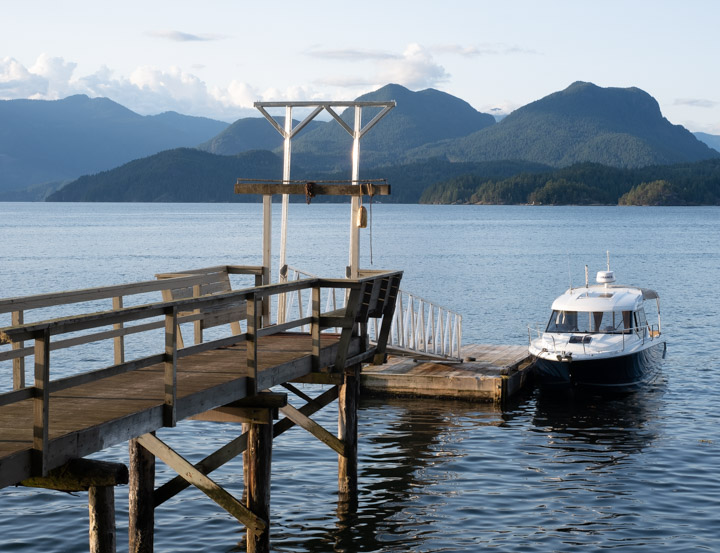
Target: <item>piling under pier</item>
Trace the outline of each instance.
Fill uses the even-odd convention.
[[[390,356],[385,364],[365,367],[361,376],[363,394],[462,399],[489,402],[501,402],[515,395],[530,382],[530,359],[527,346],[499,345],[469,345],[462,348],[462,363],[417,357]]]

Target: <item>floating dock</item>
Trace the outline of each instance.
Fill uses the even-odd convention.
[[[519,392],[530,380],[530,359],[527,346],[497,345],[469,345],[462,348],[462,362],[450,362],[442,360],[417,357],[397,356],[390,356],[385,364],[365,367],[361,374],[361,384],[363,393],[369,394],[420,397],[449,398],[488,402],[502,402]]]

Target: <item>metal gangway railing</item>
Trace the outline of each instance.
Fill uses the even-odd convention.
[[[387,342],[387,351],[401,354],[457,361],[461,359],[462,337],[462,315],[418,296],[399,289],[390,335]],[[284,317],[278,312],[278,320],[289,320],[306,316],[311,310],[311,300],[306,291],[299,290],[286,294],[284,304]],[[341,290],[331,289],[322,299],[324,311],[332,311],[345,307],[345,295]],[[284,281],[295,281],[307,278],[316,278],[315,275],[291,266],[285,266],[281,275]],[[374,343],[379,335],[379,326],[372,321],[367,330],[370,342]],[[338,332],[340,329],[327,329],[328,332]],[[278,311],[284,303],[278,302]]]

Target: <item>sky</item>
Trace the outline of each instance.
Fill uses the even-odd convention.
[[[605,87],[639,87],[655,97],[665,118],[690,130],[720,135],[720,3],[716,0],[572,0],[423,0],[303,1],[155,0],[111,2],[100,0],[0,0],[0,99],[59,99],[75,94],[109,98],[143,115],[172,111],[229,121],[260,114],[252,108],[255,101],[350,100],[392,82],[416,91],[432,87],[463,99],[479,111],[502,115],[581,80]]]

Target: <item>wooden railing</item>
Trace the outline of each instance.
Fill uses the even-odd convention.
[[[195,291],[197,296],[217,292],[218,275],[254,275],[256,287],[262,284],[263,268],[254,266],[227,266],[223,265],[194,271],[187,271],[168,280],[169,275],[158,275],[166,278],[157,280],[21,297],[0,299],[0,314],[11,313],[11,326],[19,326],[29,322],[28,312],[48,308],[58,308],[101,300],[112,300],[112,310],[122,309],[127,297],[157,292],[163,293],[185,287]],[[108,339],[112,338],[114,343],[114,362],[119,365],[125,361],[125,336],[163,327],[164,321],[154,321],[146,324],[125,328],[123,322],[113,323],[113,330],[106,330],[80,337],[70,338],[52,343],[51,349],[56,350]],[[34,353],[34,347],[25,347],[23,340],[12,342],[12,351],[0,351],[0,362],[13,360],[13,389],[24,389],[26,380],[25,367],[25,358]],[[188,314],[180,317],[179,323],[193,322],[198,320],[197,316]],[[68,315],[67,311],[59,314]]]
[[[247,345],[247,395],[253,395],[275,383],[262,380],[258,372],[258,338],[310,325],[313,367],[320,366],[320,331],[330,327],[342,329],[335,365],[335,370],[341,370],[348,364],[360,362],[347,357],[350,340],[370,318],[382,318],[381,332],[387,339],[395,305],[395,294],[403,273],[393,272],[356,280],[315,278],[286,283],[261,286],[223,293],[217,293],[128,307],[114,305],[113,310],[103,311],[10,326],[0,329],[0,344],[12,344],[13,349],[1,353],[4,359],[18,359],[34,355],[34,386],[14,386],[16,390],[0,395],[0,406],[33,399],[33,449],[41,453],[43,475],[47,469],[48,425],[51,393],[158,364],[164,364],[164,391],[163,424],[173,427],[177,420],[177,361],[184,357],[244,341]],[[123,359],[112,366],[51,380],[51,351],[113,338],[164,327],[163,344],[160,352],[128,361]],[[191,277],[173,277],[163,280],[57,294],[0,300],[0,309],[21,313],[32,308],[111,297],[121,298],[130,294],[175,288],[179,285],[198,287],[215,279],[202,271]],[[240,302],[246,305],[246,332],[182,348],[178,347],[180,313],[189,313],[195,321],[217,315],[218,310],[234,310]],[[312,310],[310,315],[276,325],[262,326],[261,305],[280,293],[292,293],[300,290],[310,290]],[[320,300],[322,289],[345,289],[348,298],[345,309],[323,313]],[[384,343],[382,339],[370,353],[384,358]],[[80,333],[72,338],[56,339],[72,333]],[[24,341],[33,341],[33,347],[24,347]],[[109,326],[114,330],[99,330]],[[139,323],[132,326],[125,325],[132,322]]]

